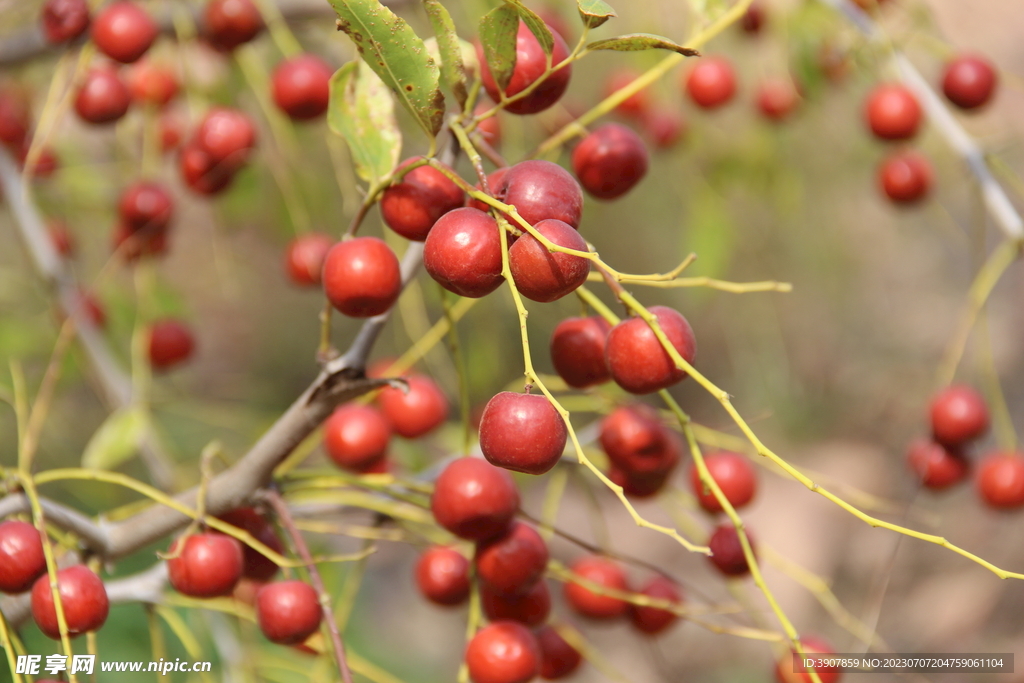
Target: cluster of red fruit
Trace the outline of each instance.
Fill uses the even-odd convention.
[[[968,446],[988,432],[990,419],[988,408],[983,398],[969,386],[955,385],[942,390],[933,397],[930,406],[931,439],[916,439],[908,448],[907,459],[911,469],[920,479],[923,486],[932,490],[943,490],[963,481],[970,475],[972,467],[967,451]],[[1012,509],[1024,506],[1024,456],[1015,452],[993,451],[983,459],[977,469],[976,484],[978,493],[984,503],[995,509]]]

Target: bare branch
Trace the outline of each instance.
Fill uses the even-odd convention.
[[[60,528],[73,533],[80,538],[88,549],[100,555],[105,554],[107,547],[107,535],[101,527],[86,516],[75,510],[53,501],[40,497],[39,502],[47,521]],[[25,494],[15,493],[6,496],[0,500],[0,519],[14,514],[31,512],[30,502]]]

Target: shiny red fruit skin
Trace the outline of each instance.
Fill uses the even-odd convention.
[[[323,233],[311,232],[297,237],[290,242],[286,250],[285,259],[286,271],[292,283],[302,287],[314,287],[320,285],[322,281],[322,269],[327,254],[335,242],[333,238]]]
[[[510,525],[520,503],[519,492],[510,474],[505,470],[496,467],[482,459],[466,457],[452,461],[438,477],[431,499],[431,509],[437,522],[454,535],[470,541],[483,541],[502,534]]]
[[[103,124],[122,118],[129,108],[131,97],[127,88],[113,68],[102,67],[91,69],[87,74],[76,96],[74,104],[76,112],[83,121],[94,124]]]
[[[557,219],[575,228],[579,227],[584,203],[582,191],[576,179],[558,164],[543,160],[528,160],[517,163],[507,170],[496,188],[492,182],[492,190],[497,192],[496,197],[507,204],[515,205],[520,216],[532,226],[545,219]],[[514,227],[522,227],[510,219]]]
[[[645,88],[629,96],[615,107],[614,111],[624,116],[641,117],[649,111],[651,104],[650,92]],[[643,73],[627,68],[620,68],[612,72],[606,80],[603,93],[605,97],[610,96],[633,83]]]
[[[170,552],[178,555],[167,561],[170,584],[179,592],[192,597],[206,598],[230,595],[242,575],[244,567],[242,545],[234,538],[218,533],[202,533],[189,536],[185,539],[183,549],[179,538],[172,544]]]
[[[606,360],[611,376],[620,387],[633,394],[647,394],[666,388],[684,379],[688,375],[685,371],[677,368],[669,355],[661,345],[652,328],[641,318],[635,317],[621,322],[611,329],[606,344]],[[682,315],[673,309],[662,306],[653,306],[648,309],[655,317],[669,341],[683,359],[692,365],[696,354],[696,342],[690,325]]]
[[[511,167],[503,167],[497,169],[488,175],[488,185],[492,196],[504,201],[504,195],[502,194],[504,186],[504,178]],[[487,212],[492,208],[484,202],[467,196],[466,206],[479,209],[480,211]],[[483,191],[482,183],[477,182],[476,187],[477,190]]]
[[[403,237],[415,241],[424,241],[433,226],[441,216],[463,205],[465,201],[465,193],[448,177],[438,169],[428,166],[420,166],[407,173],[400,182],[386,189],[381,195],[380,208],[383,219],[390,228]],[[418,161],[419,156],[404,161],[399,168]]]
[[[869,95],[865,105],[865,116],[872,133],[881,140],[905,140],[915,137],[922,119],[922,110],[915,96],[902,84],[882,84],[875,87]]]
[[[134,101],[161,107],[167,105],[178,93],[180,88],[177,77],[171,68],[153,62],[147,59],[137,63],[128,70],[126,79],[128,88]]]
[[[742,455],[726,451],[721,451],[705,455],[705,463],[710,474],[734,509],[738,509],[747,505],[754,497],[757,487],[757,480],[753,465]],[[701,507],[711,513],[721,512],[723,508],[710,490],[706,489],[700,478],[696,465],[691,465],[690,474],[691,487]]]
[[[937,491],[946,489],[964,480],[970,472],[970,463],[963,454],[955,450],[951,450],[940,444],[928,439],[917,439],[910,444],[907,453],[907,461],[909,468],[926,488]]]
[[[613,465],[607,475],[612,482],[622,487],[625,495],[630,498],[643,499],[653,497],[663,489],[672,473],[672,469],[649,473],[639,473],[627,472]]]
[[[322,278],[325,294],[335,308],[347,316],[361,318],[372,317],[386,312],[397,300],[402,288],[400,265],[394,253],[383,240],[375,237],[358,237],[337,243],[329,251],[324,261]]]
[[[218,519],[246,531],[257,540],[280,554],[284,554],[284,547],[272,525],[266,518],[252,507],[244,507],[234,509],[220,515]],[[272,560],[253,548],[243,544],[243,577],[256,581],[263,582],[270,580],[279,570],[278,565]]]
[[[766,13],[764,7],[758,2],[752,2],[740,20],[739,25],[743,32],[752,35],[759,34],[766,20]]]
[[[93,21],[91,29],[91,38],[99,50],[112,59],[125,64],[137,61],[150,47],[158,35],[158,27],[146,10],[133,2],[126,0],[117,0],[102,9]]]
[[[567,430],[564,421],[545,396],[507,392],[499,392],[488,402],[481,417],[480,428],[480,446],[484,456],[491,464],[511,470],[536,475],[542,474],[552,469],[561,457],[567,438]]]
[[[303,642],[319,629],[323,611],[316,592],[309,584],[298,580],[289,580],[267,584],[257,593],[256,604],[256,617],[261,630],[270,642],[287,645],[294,645]]]
[[[478,577],[492,592],[502,595],[513,595],[527,592],[542,579],[547,566],[549,555],[547,545],[534,528],[522,522],[514,522],[504,534],[477,544],[474,560]]]
[[[930,417],[933,436],[939,442],[948,446],[956,446],[980,437],[987,432],[989,425],[989,411],[983,398],[973,388],[962,385],[953,385],[938,392],[932,399],[930,405]]]
[[[564,584],[565,597],[570,607],[579,614],[592,619],[605,620],[615,619],[626,614],[629,609],[629,603],[619,598],[596,593],[573,580]],[[597,556],[587,556],[572,563],[571,570],[574,575],[604,587],[621,591],[629,591],[626,576],[622,569],[612,560]]]
[[[736,528],[730,524],[722,524],[715,528],[708,542],[712,554],[708,559],[722,574],[732,577],[745,576],[750,570]],[[748,529],[746,535],[752,550],[754,550],[754,538]]]
[[[173,200],[169,192],[162,184],[149,181],[137,181],[123,191],[118,206],[121,222],[134,232],[144,230],[161,231],[167,227],[173,215]]]
[[[222,172],[233,173],[244,165],[256,143],[257,136],[255,127],[247,115],[238,110],[225,107],[214,107],[209,110],[200,123],[191,144],[208,155],[210,160],[210,166],[215,167]]]
[[[702,58],[689,73],[685,83],[686,89],[692,101],[703,109],[712,109],[720,107],[728,103],[734,96],[736,89],[736,76],[730,61],[722,57],[712,57]]]
[[[545,303],[555,301],[571,293],[585,283],[590,271],[590,262],[585,258],[571,254],[550,251],[532,235],[526,232],[509,248],[509,263],[511,272],[520,294],[533,301]],[[539,233],[557,246],[568,248],[583,252],[589,252],[586,240],[571,226],[559,220],[547,219],[537,223],[534,227]]]
[[[541,654],[540,676],[547,680],[557,680],[571,675],[579,666],[582,660],[581,654],[574,648],[551,626],[543,626],[535,632]]]
[[[192,355],[195,345],[194,337],[188,328],[182,322],[172,319],[163,319],[155,322],[151,325],[149,343],[149,356],[152,367],[158,370],[164,370],[183,362]]]
[[[767,119],[774,122],[779,122],[789,117],[800,102],[800,96],[795,85],[790,78],[771,78],[763,82],[758,86],[756,98],[758,110]]]
[[[973,110],[981,107],[990,101],[998,82],[997,71],[989,60],[979,55],[961,55],[947,64],[944,74],[942,84],[944,94],[953,104],[964,110]]]
[[[469,573],[469,561],[459,552],[451,548],[440,546],[435,546],[425,551],[420,557],[415,568],[415,580],[420,591],[429,601],[442,606],[452,606],[464,603],[468,598],[470,590]]]
[[[800,667],[798,671],[794,671],[793,654],[792,650],[789,655],[777,664],[775,676],[778,683],[812,683],[812,678],[805,668]],[[834,648],[821,638],[810,636],[799,639],[805,655],[813,658],[817,655],[826,658],[835,654]],[[840,667],[823,667],[815,670],[818,677],[822,683],[837,683],[843,673]]]
[[[337,408],[324,424],[324,447],[331,459],[342,469],[357,472],[362,472],[384,458],[390,438],[390,430],[387,423],[379,411],[371,407],[357,404],[347,404]]]
[[[505,92],[508,97],[518,94],[538,80],[547,68],[547,58],[540,44],[524,22],[520,22],[518,27],[516,49],[516,63],[510,80]],[[550,107],[562,97],[568,87],[572,72],[571,63],[556,71],[527,96],[509,105],[506,109],[509,113],[521,115],[538,113]],[[488,67],[482,47],[478,41],[476,48],[483,84],[492,101],[499,102],[501,97],[499,89]],[[564,40],[556,31],[550,30],[554,41],[552,56],[552,64],[559,64],[568,57],[569,51]]]
[[[606,339],[612,325],[599,316],[591,316],[586,318],[574,317],[565,319],[556,326],[550,342],[550,353],[555,370],[568,385],[574,388],[585,388],[609,381],[610,377],[604,357]]]
[[[674,436],[660,421],[656,412],[647,405],[636,403],[615,408],[602,422],[599,438],[602,447],[613,465],[628,475],[653,475],[670,471],[679,461],[679,448]]]
[[[929,193],[933,180],[932,164],[922,155],[912,151],[898,153],[888,158],[880,165],[878,173],[878,182],[885,195],[893,202],[899,204],[913,204],[925,198]]]
[[[465,659],[471,680],[475,683],[525,683],[537,675],[541,659],[539,646],[533,634],[523,625],[512,621],[497,621],[480,630],[469,643],[466,649]]]
[[[1008,452],[996,452],[987,456],[979,466],[976,479],[977,489],[984,503],[995,509],[1016,509],[1024,506],[1024,457],[1020,453]]]
[[[203,195],[212,195],[227,189],[233,179],[237,167],[229,162],[218,162],[198,145],[193,142],[186,145],[180,152],[179,163],[183,181],[193,191]]]
[[[622,196],[634,187],[646,174],[649,163],[649,156],[645,145],[639,136],[628,127],[615,123],[609,123],[596,128],[575,147],[572,156],[573,168],[583,187],[590,195],[602,200],[611,200]]]
[[[109,602],[103,582],[94,572],[84,565],[74,565],[57,572],[57,581],[69,637],[76,637],[84,633],[97,630],[102,627],[109,613]],[[44,634],[55,641],[61,637],[48,574],[44,574],[36,580],[31,593],[31,609],[34,620]]]
[[[90,20],[90,11],[86,0],[47,0],[43,7],[42,14],[43,33],[50,44],[57,44],[71,41],[84,33],[89,26]]]
[[[319,117],[327,110],[329,97],[329,83],[334,71],[329,65],[320,58],[311,54],[303,54],[284,61],[277,66],[272,75],[272,96],[277,107],[294,120],[305,121]]]
[[[153,230],[147,229],[139,231],[134,231],[126,225],[119,223],[115,229],[112,242],[115,251],[120,251],[128,262],[134,261],[143,256],[158,256],[164,254],[167,249],[167,230]]]
[[[642,632],[651,635],[660,633],[672,626],[678,619],[677,615],[670,611],[655,607],[630,604],[630,616],[633,626]],[[638,592],[649,597],[680,604],[683,600],[682,594],[678,586],[668,578],[657,574],[649,580]]]
[[[30,589],[35,581],[46,571],[42,540],[38,531],[32,524],[17,520],[8,520],[0,524],[0,592],[11,594],[21,593]]]
[[[265,25],[258,8],[252,0],[209,0],[204,11],[203,20],[206,37],[215,48],[225,51],[229,51],[244,43],[249,42],[261,32]]]
[[[481,586],[480,594],[482,611],[489,621],[493,622],[507,620],[521,623],[528,627],[534,627],[542,625],[547,620],[551,610],[551,597],[549,588],[546,582],[542,580],[533,584],[525,593],[508,595],[496,592],[486,585]]]
[[[30,95],[19,87],[0,83],[0,141],[11,146],[21,145],[25,142],[27,134],[32,122]]]
[[[681,113],[673,109],[667,108],[656,108],[649,112],[642,120],[645,133],[650,137],[657,149],[669,149],[675,146],[686,134],[687,124]]]
[[[445,213],[435,224],[425,239],[423,262],[426,270],[434,280],[450,291],[467,298],[480,298],[492,292],[502,284],[502,251],[498,224],[491,216],[475,208],[464,207]]]
[[[404,378],[408,384],[408,392],[404,393],[399,389],[389,387],[383,388],[377,398],[377,403],[393,432],[406,439],[415,439],[430,433],[446,422],[449,410],[448,401],[443,392],[431,378],[423,375],[414,374]]]

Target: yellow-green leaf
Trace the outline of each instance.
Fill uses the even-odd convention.
[[[609,19],[617,15],[614,9],[602,0],[577,0],[578,11],[585,25],[592,29],[602,25]]]
[[[446,8],[437,0],[424,0],[424,5],[436,37],[441,67],[441,75],[455,97],[460,107],[464,106],[468,96],[466,70],[463,63],[461,45],[451,17]]]
[[[362,179],[372,184],[388,174],[398,164],[403,140],[395,115],[393,95],[381,80],[362,60],[356,60],[341,67],[333,76],[330,83],[330,97],[327,118],[328,125],[333,132],[344,138],[349,147],[357,173]]]
[[[86,447],[82,457],[82,468],[109,470],[116,468],[136,455],[148,430],[149,418],[147,412],[141,407],[121,408],[111,414],[95,432]]]
[[[699,56],[699,51],[681,46],[664,37],[645,33],[635,33],[598,41],[589,44],[585,47],[590,50],[640,51],[654,49],[663,49],[673,51],[686,56]]]
[[[509,4],[503,4],[482,17],[479,24],[479,35],[487,65],[494,80],[501,91],[505,91],[510,81],[516,62],[516,39],[520,17],[516,7]]]

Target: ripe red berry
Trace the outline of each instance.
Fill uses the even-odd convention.
[[[581,654],[574,648],[551,626],[543,626],[535,632],[541,654],[540,676],[547,680],[556,680],[569,676],[578,668],[582,660]]]
[[[531,585],[524,594],[503,594],[495,591],[488,586],[481,586],[481,604],[484,615],[492,622],[507,620],[518,622],[530,627],[535,627],[544,623],[550,614],[551,608],[551,597],[547,583],[542,580]]]
[[[565,597],[570,607],[580,615],[594,619],[613,619],[624,615],[629,610],[629,603],[619,598],[595,592],[571,579],[564,587]],[[625,592],[629,590],[625,574],[618,564],[611,560],[600,556],[587,556],[572,563],[571,570],[574,575],[598,586]]]
[[[391,186],[382,193],[380,207],[383,220],[395,232],[413,241],[424,241],[436,221],[446,213],[462,206],[465,200],[465,194],[452,180],[439,170],[430,166],[420,166],[405,174],[401,182]],[[421,158],[415,157],[402,162],[399,170]]]
[[[112,59],[122,63],[132,63],[139,59],[151,46],[159,32],[157,25],[146,11],[135,3],[128,0],[117,0],[101,9],[92,24],[91,36],[98,49]]]
[[[679,619],[674,612],[656,607],[631,604],[630,609],[630,615],[633,626],[644,633],[653,635],[662,632],[671,626]],[[638,592],[649,597],[679,604],[683,602],[681,591],[676,584],[665,576],[655,575]]]
[[[165,253],[167,249],[167,230],[150,230],[134,231],[126,225],[120,223],[116,226],[113,236],[113,249],[123,254],[127,261],[134,261],[143,256],[157,256]]]
[[[204,117],[197,129],[191,144],[209,156],[208,166],[216,168],[220,172],[233,173],[244,165],[256,143],[256,129],[249,117],[241,111],[225,107],[214,107]]]
[[[322,278],[326,296],[337,310],[351,317],[368,318],[385,312],[396,302],[402,287],[400,265],[394,253],[383,240],[375,237],[358,237],[337,243],[330,249],[324,261]]]
[[[261,630],[270,642],[287,645],[294,645],[303,642],[319,629],[323,611],[316,592],[309,584],[298,580],[288,580],[268,584],[258,591],[256,602],[256,617]]]
[[[199,194],[212,195],[227,189],[231,182],[237,169],[227,162],[218,162],[193,142],[186,145],[182,150],[179,158],[180,168],[183,180],[188,187]]]
[[[529,525],[516,521],[501,535],[478,544],[474,559],[479,579],[494,593],[505,595],[521,594],[526,592],[541,580],[546,569],[549,557],[547,545],[538,533]]]
[[[171,545],[170,553],[175,556],[167,561],[170,584],[180,593],[195,597],[205,598],[229,595],[242,575],[244,567],[242,545],[234,538],[218,533],[201,533],[186,537],[182,546],[182,539],[178,539]]]
[[[46,570],[42,541],[39,532],[31,523],[15,520],[8,520],[0,524],[0,592],[13,594],[27,591]]]
[[[713,109],[724,105],[730,101],[736,92],[736,77],[730,61],[723,57],[712,56],[701,59],[686,77],[686,89],[692,101],[703,109]]]
[[[109,613],[109,602],[103,582],[94,572],[84,565],[74,565],[57,572],[57,584],[69,637],[74,637],[90,631],[94,631],[102,627]],[[44,574],[36,580],[31,593],[31,611],[36,624],[45,635],[55,640],[61,637],[48,573]]]
[[[19,87],[0,83],[0,141],[11,146],[21,145],[25,140],[31,124],[31,104],[29,94]]]
[[[574,317],[565,319],[557,325],[551,337],[550,348],[552,362],[558,375],[570,386],[576,388],[584,388],[606,382],[611,378],[604,358],[606,338],[612,326],[598,315],[584,318]]]
[[[585,282],[590,271],[590,261],[580,256],[549,250],[531,234],[525,233],[509,248],[509,262],[510,270],[520,294],[531,300],[541,302],[552,302],[574,291]],[[549,219],[536,223],[535,229],[555,245],[583,252],[589,252],[586,240],[571,226],[559,220]]]
[[[989,426],[989,414],[987,406],[983,398],[971,388],[963,385],[954,385],[941,390],[932,398],[930,406],[930,417],[933,436],[939,442],[948,446],[956,446],[978,438],[985,434]]]
[[[791,78],[785,77],[778,77],[765,80],[758,86],[756,98],[758,109],[764,117],[771,121],[778,122],[788,117],[800,102],[800,95]]]
[[[987,456],[979,466],[976,480],[979,494],[984,502],[991,507],[998,509],[1013,509],[1024,506],[1024,456],[1018,453],[1004,452],[996,452]]]
[[[925,156],[912,151],[897,152],[881,164],[878,171],[878,181],[883,192],[894,202],[900,204],[910,204],[921,200],[929,193],[933,176],[931,165]]]
[[[504,178],[511,167],[503,167],[497,169],[488,175],[488,185],[492,196],[504,201]],[[466,206],[478,209],[485,212],[489,211],[491,207],[483,201],[481,201],[471,197],[467,199]],[[483,191],[482,183],[477,183],[476,188],[478,190]]]
[[[612,482],[622,487],[625,495],[632,498],[649,498],[660,492],[664,487],[672,473],[672,469],[647,473],[628,472],[613,465],[607,475]]]
[[[645,88],[631,95],[615,107],[616,112],[625,116],[643,116],[650,109],[651,99],[649,91]],[[613,70],[605,82],[603,94],[605,98],[610,96],[633,83],[633,82],[643,74],[633,69],[625,68]]]
[[[951,450],[942,445],[928,439],[915,439],[908,448],[907,459],[909,468],[914,472],[925,487],[934,490],[943,490],[965,479],[970,469],[970,463],[960,451]]]
[[[705,458],[706,467],[726,498],[733,507],[738,509],[748,504],[756,494],[757,480],[753,465],[741,454],[725,451],[708,454]],[[710,513],[721,512],[723,508],[710,490],[706,488],[700,478],[696,465],[691,465],[690,475],[691,485],[701,507]]]
[[[294,120],[304,121],[319,117],[327,110],[329,97],[329,82],[334,72],[332,68],[320,58],[311,54],[303,54],[281,62],[275,69],[272,75],[272,95],[276,106]]]
[[[524,23],[520,21],[517,34],[515,67],[505,92],[507,97],[514,96],[534,84],[544,73],[547,67],[547,57],[537,39]],[[513,114],[534,114],[549,108],[562,97],[568,86],[572,71],[572,65],[566,65],[551,74],[529,94],[509,105],[506,110]],[[489,69],[481,44],[477,42],[476,46],[483,84],[492,100],[499,102],[501,98],[500,90]],[[565,42],[557,31],[551,30],[554,44],[551,60],[553,65],[560,63],[568,57],[569,52]]]
[[[168,104],[179,93],[179,84],[175,72],[169,67],[146,59],[138,62],[128,69],[125,80],[132,98],[136,102],[162,107]]]
[[[627,475],[655,475],[670,472],[679,461],[679,447],[674,435],[661,423],[655,411],[646,405],[637,403],[618,407],[601,422],[600,442],[611,463]]]
[[[151,325],[149,335],[149,359],[153,368],[159,370],[165,370],[187,360],[192,355],[195,345],[194,337],[188,327],[178,320],[172,319],[164,319],[155,322]]]
[[[76,251],[76,241],[69,229],[66,223],[60,220],[52,220],[47,223],[47,228],[54,248],[61,256],[70,257]]]
[[[722,524],[715,528],[708,542],[712,555],[708,558],[719,571],[727,576],[742,576],[748,574],[750,569],[736,528],[730,524]],[[752,550],[754,550],[754,540],[750,531],[746,529],[745,533]]]
[[[498,199],[508,204],[515,205],[519,214],[528,224],[535,225],[544,219],[557,219],[578,229],[583,209],[583,196],[580,186],[570,173],[555,163],[542,160],[528,160],[516,164],[508,169],[497,186],[492,181],[491,186]],[[519,227],[517,223],[513,223],[514,227]]]
[[[789,655],[778,662],[775,673],[778,683],[812,683],[812,678],[804,667],[794,663],[794,652],[790,651]],[[831,645],[822,639],[813,636],[801,638],[800,642],[805,656],[815,659],[826,658],[836,653]],[[814,669],[821,683],[837,683],[841,676],[843,670],[838,667],[824,667]]]
[[[415,374],[404,378],[408,384],[408,392],[392,387],[383,388],[377,398],[377,402],[384,417],[395,433],[404,438],[414,439],[432,432],[443,424],[447,418],[449,408],[447,399],[435,382],[430,377]]]
[[[166,229],[172,217],[173,209],[173,200],[168,190],[161,184],[149,181],[137,181],[123,191],[118,205],[120,220],[133,232],[148,230],[156,232]]]
[[[659,149],[670,149],[685,136],[687,125],[681,113],[671,108],[662,107],[653,109],[643,117],[642,122],[646,134],[653,142],[655,147]]]
[[[507,529],[519,507],[520,500],[518,490],[510,474],[505,470],[495,467],[482,459],[465,457],[452,461],[437,479],[431,501],[431,508],[436,521],[451,533],[466,540],[481,541],[500,535]]]
[[[160,115],[158,122],[161,151],[166,152],[176,148],[181,142],[183,135],[181,122],[175,114],[169,112],[165,112]]]
[[[745,33],[753,35],[757,34],[761,31],[766,19],[766,13],[762,4],[758,2],[752,2],[744,14],[739,23],[741,28]]]
[[[347,404],[337,408],[324,424],[324,447],[331,458],[340,468],[361,473],[384,457],[390,438],[390,430],[387,423],[379,411],[371,407],[357,404]]]
[[[642,318],[634,317],[619,323],[610,331],[606,344],[606,360],[612,377],[618,385],[630,393],[639,394],[651,393],[675,384],[686,377],[687,373],[677,367],[654,333],[653,329]],[[686,319],[674,309],[662,306],[652,306],[649,311],[657,320],[668,340],[683,359],[692,365],[696,352],[696,344],[692,329]]]
[[[252,0],[209,0],[203,14],[205,34],[208,40],[214,47],[223,51],[229,51],[255,38],[264,28],[264,23],[259,10]]]
[[[89,25],[90,19],[89,7],[86,0],[49,0],[43,5],[42,16],[43,32],[49,44],[58,44],[73,40],[85,32]]]
[[[591,196],[607,200],[618,198],[634,187],[646,174],[649,162],[647,149],[640,137],[628,127],[615,123],[607,123],[593,130],[573,150],[572,158],[573,168],[583,187]]]
[[[998,79],[997,72],[990,61],[979,55],[961,55],[948,63],[945,70],[942,83],[944,95],[954,104],[964,110],[976,109],[986,104],[991,98],[995,90]]]
[[[311,287],[320,285],[322,280],[322,269],[327,254],[335,242],[333,238],[323,233],[311,232],[297,237],[290,242],[286,250],[285,259],[286,272],[293,284],[304,287]]]
[[[284,547],[273,526],[265,517],[252,507],[244,507],[234,509],[220,515],[218,519],[246,531],[257,540],[280,554],[284,552]],[[278,572],[279,568],[275,562],[255,549],[243,544],[243,577],[256,581],[268,581]]]
[[[469,570],[469,561],[460,553],[452,548],[440,546],[428,548],[420,557],[415,567],[415,579],[420,592],[433,603],[444,606],[458,605],[466,601],[470,593]]]
[[[89,123],[100,124],[111,122],[121,118],[127,112],[131,99],[129,91],[114,69],[107,67],[91,69],[86,75],[75,98],[74,106],[77,113],[81,119]]]
[[[903,140],[912,138],[916,135],[922,119],[922,110],[915,96],[903,84],[889,84],[877,85],[868,96],[865,106],[865,114],[869,127],[875,136],[883,140]]]
[[[560,458],[567,440],[567,429],[560,415],[545,396],[507,392],[500,392],[490,399],[482,413],[480,425],[480,445],[485,458],[494,465],[515,471],[538,475],[546,472],[553,468]]]
[[[467,646],[465,658],[471,680],[475,683],[525,683],[537,675],[541,659],[539,647],[533,634],[523,625],[512,621],[497,621],[482,629],[474,636]]]
[[[448,290],[465,297],[480,298],[497,289],[502,282],[502,251],[498,224],[491,216],[475,208],[466,207],[453,210],[443,215],[434,225],[427,236],[424,247],[423,264],[430,276]]]

